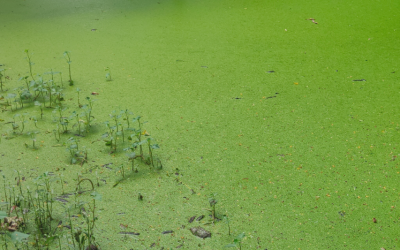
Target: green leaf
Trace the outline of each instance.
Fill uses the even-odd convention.
[[[21,241],[29,237],[29,234],[22,233],[22,232],[15,231],[13,232],[7,232],[7,234],[10,238],[12,242],[23,242]]]
[[[237,236],[236,235],[235,242],[237,240],[239,242],[245,237],[245,233],[243,231],[242,233]]]
[[[7,217],[7,213],[3,211],[0,211],[0,219],[2,219],[6,217]]]
[[[142,141],[138,143],[138,145],[142,145],[148,142],[146,141],[148,140],[142,140]]]
[[[47,245],[49,245],[55,241],[56,238],[57,240],[58,236],[50,236],[52,237],[48,237],[45,243]]]
[[[101,201],[102,199],[102,195],[101,194],[96,192],[96,191],[93,192],[89,195],[91,195],[93,199]]]
[[[127,158],[130,158],[131,159],[135,157],[136,155],[136,153],[134,152],[130,153],[125,154],[129,157]]]

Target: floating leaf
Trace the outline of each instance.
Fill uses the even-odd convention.
[[[7,217],[7,213],[4,211],[0,211],[0,219],[2,219],[6,217]]]
[[[102,200],[102,195],[98,193],[95,191],[90,194],[93,198],[93,199],[98,200],[100,200],[98,201]]]
[[[7,234],[10,238],[12,242],[23,242],[21,241],[29,237],[29,234],[22,233],[22,232],[15,231],[13,232],[7,232]]]

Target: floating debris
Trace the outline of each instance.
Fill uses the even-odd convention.
[[[105,167],[105,168],[113,170],[111,169],[113,168],[107,166],[114,164],[112,163],[108,163],[103,165],[100,167]]]
[[[272,71],[268,71],[265,73],[275,73],[275,71],[271,70]]]
[[[317,21],[316,23],[314,18],[310,18],[305,20],[311,20],[314,24],[318,24]]]
[[[166,230],[168,231],[163,231],[162,234],[169,234],[175,232],[172,230]]]
[[[193,216],[187,221],[190,223],[192,223],[196,217],[197,216]]]
[[[87,250],[99,250],[99,247],[93,244],[92,244],[85,249]]]
[[[119,234],[126,235],[140,235],[140,233],[130,232],[119,232]]]
[[[200,216],[195,220],[198,221],[202,220],[202,219],[206,216],[202,215]]]
[[[7,230],[13,232],[19,229],[20,226],[24,225],[24,221],[22,217],[18,217],[17,216],[13,217],[5,217],[4,219],[4,223],[2,223],[1,228],[5,228],[7,225]]]
[[[91,29],[91,31],[97,31],[97,29]]]
[[[63,203],[67,203],[68,201],[64,199],[60,198],[57,198],[53,199],[59,201]]]
[[[194,228],[190,228],[190,230],[192,233],[192,234],[196,236],[205,239],[203,238],[211,237],[211,233],[210,232],[205,230],[204,228],[200,227],[192,227]]]
[[[367,81],[364,79],[354,79],[356,80],[352,80],[355,81]]]

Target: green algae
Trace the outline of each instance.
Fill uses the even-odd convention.
[[[63,2],[56,5],[49,1],[11,1],[1,8],[2,42],[1,63],[6,65],[4,88],[10,93],[21,84],[15,80],[29,74],[29,66],[24,58],[24,49],[28,48],[34,62],[33,74],[41,74],[50,68],[68,74],[62,52],[68,49],[73,55],[74,83],[84,98],[94,92],[99,94],[93,108],[93,129],[80,143],[88,149],[88,164],[70,166],[68,154],[54,138],[51,112],[44,110],[43,119],[37,122],[36,148],[25,148],[24,143],[32,144],[28,135],[13,136],[10,122],[18,111],[1,113],[0,130],[2,134],[0,170],[11,179],[13,169],[18,169],[26,176],[35,176],[47,171],[64,174],[66,183],[65,190],[73,191],[77,172],[89,178],[103,179],[97,188],[104,200],[98,205],[100,215],[95,234],[103,249],[147,248],[154,243],[159,248],[218,249],[233,242],[235,234],[246,233],[241,243],[243,249],[266,248],[286,249],[367,248],[396,248],[398,213],[398,143],[399,135],[398,94],[399,52],[397,48],[399,3],[385,2],[338,1],[334,3],[283,1],[261,2],[161,1]],[[147,120],[146,128],[162,147],[157,153],[163,162],[164,170],[156,172],[144,167],[139,167],[139,172],[114,188],[115,173],[104,165],[114,168],[123,164],[130,165],[123,151],[111,155],[100,139],[106,129],[103,124],[111,110],[127,109]],[[231,236],[225,223],[194,222],[212,232],[212,237],[203,240],[193,236],[189,230],[188,218],[208,214],[208,196],[216,191],[219,196],[216,216],[229,215]],[[75,107],[78,99],[66,85],[65,106]],[[140,235],[120,237],[120,223],[127,224],[126,230]],[[113,69],[113,81],[104,81],[104,70],[107,66]],[[40,110],[33,106],[24,107],[22,111],[40,117]],[[23,132],[36,132],[35,124],[29,119]],[[143,196],[143,201],[137,201],[138,192]],[[161,233],[173,229],[172,235]]]

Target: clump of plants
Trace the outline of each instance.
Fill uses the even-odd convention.
[[[80,149],[79,148],[79,140],[74,137],[70,137],[67,141],[67,146],[66,148],[68,152],[69,150],[70,156],[70,160],[71,164],[73,164],[80,163],[82,166],[86,161],[87,163],[87,152],[86,148]]]
[[[98,219],[96,215],[96,202],[101,200],[101,195],[93,190],[91,191],[89,201],[81,200],[76,200],[77,195],[81,196],[82,192],[76,192],[60,196],[56,196],[53,190],[52,183],[59,179],[50,172],[46,172],[34,179],[34,188],[23,188],[22,183],[25,179],[18,170],[17,172],[16,183],[12,185],[3,174],[4,190],[4,200],[0,205],[2,209],[0,216],[1,223],[0,232],[3,248],[7,249],[13,245],[16,249],[30,249],[31,246],[35,249],[46,249],[57,244],[60,250],[64,244],[70,248],[83,250],[90,249],[94,250],[99,248],[95,238],[95,224]],[[75,202],[66,200],[60,197],[68,197],[71,195],[75,195]],[[83,217],[77,217],[72,214],[79,211]],[[62,209],[53,209],[59,205]],[[79,219],[81,223],[73,222]],[[79,181],[77,187],[81,184]]]
[[[3,82],[3,77],[5,77],[4,73],[5,74],[6,69],[0,69],[0,90],[3,91],[4,81]]]
[[[96,215],[97,210],[96,203],[101,200],[101,195],[94,191],[94,186],[91,180],[78,175],[76,190],[70,193],[65,193],[62,175],[55,177],[52,172],[45,172],[33,180],[33,187],[25,187],[21,184],[26,180],[18,170],[15,181],[8,181],[3,175],[4,198],[0,205],[0,219],[2,223],[0,229],[0,235],[4,248],[13,247],[20,249],[45,249],[66,246],[70,249],[98,249],[95,236],[95,223],[98,219]],[[38,150],[37,137],[42,131],[40,123],[46,121],[47,110],[52,111],[52,116],[55,127],[53,131],[55,140],[60,143],[56,145],[65,148],[68,153],[68,159],[71,164],[83,164],[88,162],[88,151],[80,142],[91,130],[94,119],[92,111],[94,100],[89,97],[83,98],[83,92],[78,88],[74,94],[78,94],[78,106],[70,109],[63,103],[65,94],[71,94],[71,89],[64,90],[61,72],[50,70],[42,74],[34,74],[33,69],[32,54],[25,50],[29,71],[25,76],[20,77],[18,81],[21,86],[14,89],[0,97],[3,112],[10,110],[15,113],[5,127],[11,128],[10,133],[3,135],[8,139],[25,134],[30,141],[24,144],[26,148]],[[141,116],[136,116],[127,109],[119,111],[112,111],[106,124],[107,131],[103,136],[106,145],[110,147],[110,153],[117,154],[121,151],[126,154],[129,165],[121,164],[115,170],[121,177],[114,186],[138,172],[138,167],[144,163],[154,169],[162,169],[162,163],[155,155],[154,150],[160,147],[145,129],[143,120]],[[89,194],[88,190],[81,190],[81,181],[89,181],[92,185],[89,202],[78,198]],[[74,85],[71,74],[71,52],[65,51],[63,55],[68,65],[69,85]],[[62,195],[57,195],[51,185],[59,180],[62,184]],[[0,88],[2,92],[5,76],[5,69],[0,69]],[[39,121],[35,116],[22,111],[28,108],[41,115]],[[111,70],[106,68],[106,80],[111,81]],[[29,120],[33,122],[36,129],[32,131],[29,126]],[[74,202],[65,200],[71,195],[75,198]],[[100,185],[96,170],[97,186]],[[142,200],[143,196],[139,193],[138,199]],[[74,216],[77,212],[82,216]]]

